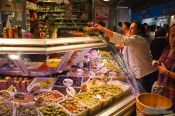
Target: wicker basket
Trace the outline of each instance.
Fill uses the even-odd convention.
[[[154,116],[161,115],[166,113],[166,110],[170,109],[172,106],[172,101],[169,99],[163,96],[157,94],[151,93],[143,93],[139,95],[136,98],[136,104],[137,112],[137,116],[145,116],[143,115],[150,116]]]

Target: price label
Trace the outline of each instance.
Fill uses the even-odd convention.
[[[84,71],[81,69],[77,69],[76,73],[77,73],[78,76],[82,76]]]
[[[93,78],[97,75],[92,71],[89,72],[89,77],[92,78]]]
[[[116,72],[111,71],[110,73],[109,71],[109,77],[111,78],[115,78],[116,76]]]
[[[74,88],[72,87],[67,87],[66,90],[67,94],[73,97],[75,96],[76,92]]]
[[[68,87],[72,86],[73,84],[73,80],[69,79],[64,79],[63,82],[64,85]]]

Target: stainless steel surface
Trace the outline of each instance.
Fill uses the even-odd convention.
[[[114,116],[112,115],[117,116],[122,116],[122,114],[123,114],[129,110],[130,108],[134,107],[135,103],[135,95],[134,94],[129,96],[128,97],[120,102],[115,104],[115,105],[108,109],[103,111],[102,113],[95,115],[98,116],[107,116],[111,115]]]
[[[107,45],[103,40],[101,37],[69,37],[71,38],[67,38],[49,39],[0,39],[0,52],[3,53],[13,53],[15,52],[20,53],[18,52],[27,53],[46,53],[63,52],[71,50],[75,50],[85,48],[92,48],[103,47]]]

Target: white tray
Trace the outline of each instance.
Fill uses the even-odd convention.
[[[50,87],[43,89],[45,88],[41,88],[40,92],[41,91],[51,91],[55,83],[56,79],[57,78],[43,77],[38,77],[34,78],[32,82],[28,85],[27,90],[28,92],[32,90],[31,89],[37,85],[37,82],[40,82],[46,80],[52,80],[52,82],[50,86]]]

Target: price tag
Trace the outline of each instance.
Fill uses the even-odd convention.
[[[64,85],[68,87],[72,86],[73,84],[73,80],[69,79],[64,79],[63,82]]]
[[[89,72],[89,77],[92,78],[93,78],[97,75],[92,71]]]
[[[66,90],[67,94],[71,96],[71,97],[75,97],[76,92],[74,88],[72,87],[67,87]]]
[[[107,69],[108,68],[104,67],[100,70],[102,73],[106,73],[107,71]]]
[[[116,72],[111,71],[110,73],[109,71],[109,77],[111,78],[115,78],[116,76]]]
[[[81,69],[77,69],[76,73],[77,73],[78,76],[82,76],[84,71]]]

